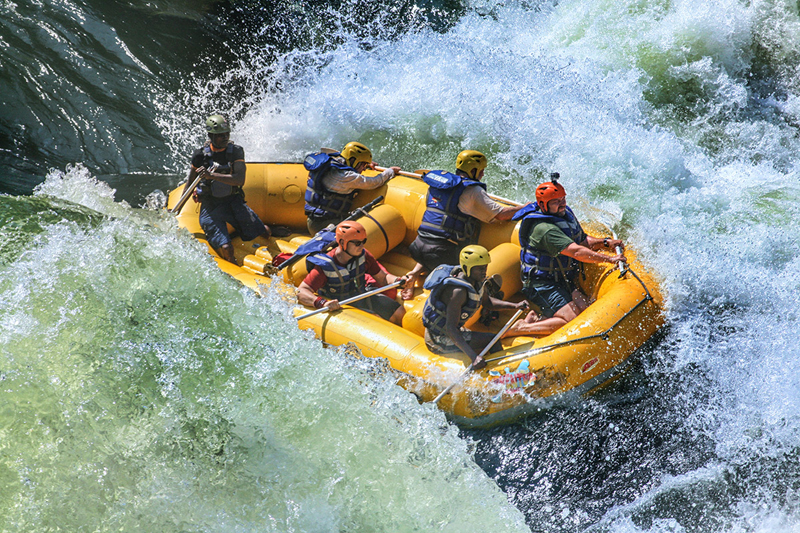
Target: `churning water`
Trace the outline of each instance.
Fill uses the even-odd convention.
[[[777,0],[356,3],[27,1],[0,4],[0,159],[5,163],[0,210],[0,527],[4,531],[299,531],[800,532],[800,369],[797,336],[800,116],[800,19],[797,4]],[[397,387],[382,364],[328,348],[296,329],[278,293],[260,299],[219,272],[201,247],[144,199],[177,185],[192,149],[202,141],[201,118],[216,110],[234,117],[233,137],[252,161],[298,160],[309,151],[358,139],[371,147],[379,164],[448,169],[461,149],[480,149],[491,159],[486,178],[491,192],[525,202],[546,173],[558,171],[580,218],[601,218],[634,247],[661,281],[667,300],[668,327],[642,350],[634,370],[586,402],[546,410],[504,428],[459,432],[441,413]]]

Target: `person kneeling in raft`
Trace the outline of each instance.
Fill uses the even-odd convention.
[[[434,269],[424,282],[424,288],[431,291],[423,310],[423,324],[425,328],[425,342],[431,353],[440,354],[463,352],[472,360],[472,369],[480,369],[486,366],[485,360],[478,355],[494,337],[491,333],[477,332],[464,329],[463,326],[482,304],[492,309],[524,309],[528,303],[524,301],[516,304],[490,297],[483,289],[490,257],[487,249],[478,245],[470,245],[463,248],[459,255],[459,266],[442,265]],[[501,349],[499,341],[489,351],[494,352]]]
[[[236,264],[232,241],[228,228],[229,223],[245,242],[260,237],[267,238],[272,235],[272,230],[260,220],[257,214],[246,204],[243,187],[246,179],[246,169],[244,149],[230,141],[230,125],[226,118],[221,115],[212,115],[205,121],[209,139],[202,147],[194,152],[188,177],[184,190],[184,195],[190,191],[192,184],[196,186],[194,193],[196,200],[200,205],[199,223],[210,245],[220,257],[229,262]],[[286,235],[289,228],[281,228],[281,234]]]
[[[370,149],[359,142],[350,142],[339,152],[329,152],[325,149],[319,152],[307,155],[304,161],[305,168],[309,171],[309,175],[305,197],[305,211],[309,233],[313,236],[328,226],[337,224],[345,219],[352,208],[353,200],[360,190],[372,190],[381,187],[401,171],[400,167],[392,166],[375,176],[367,176],[362,173],[375,167]]]
[[[368,290],[366,277],[368,273],[377,283],[378,288],[399,280],[407,282],[409,278],[395,276],[387,272],[383,266],[364,247],[367,241],[366,231],[359,222],[345,221],[338,224],[335,231],[337,247],[327,253],[321,253],[310,256],[305,260],[313,266],[300,285],[298,291],[298,300],[301,304],[319,309],[327,306],[332,311],[341,309],[340,301],[362,294]],[[351,304],[352,306],[377,315],[398,325],[402,325],[402,319],[405,313],[404,307],[384,294],[377,294]]]
[[[519,234],[521,250],[521,274],[524,296],[541,312],[540,316],[532,310],[525,319],[516,323],[506,332],[505,337],[521,335],[549,335],[576,318],[592,302],[577,286],[576,279],[582,268],[582,263],[623,263],[627,260],[621,252],[613,256],[597,252],[598,249],[621,250],[625,248],[621,240],[593,237],[586,234],[571,209],[567,206],[565,188],[557,182],[558,174],[553,172],[550,182],[541,183],[536,190],[536,204],[525,208],[514,215],[514,220],[522,219]]]

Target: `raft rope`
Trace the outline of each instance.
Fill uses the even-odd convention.
[[[630,272],[634,277],[642,286],[645,292],[645,297],[628,311],[618,320],[604,331],[599,333],[565,341],[537,348],[516,354],[500,356],[486,360],[487,364],[495,361],[504,360],[504,364],[512,363],[518,360],[538,355],[557,348],[598,338],[608,341],[610,332],[641,306],[653,300],[650,292],[646,286],[639,277],[628,267],[626,272]]]

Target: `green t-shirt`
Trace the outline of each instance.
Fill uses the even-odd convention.
[[[534,226],[529,237],[529,244],[531,247],[545,252],[552,257],[556,257],[574,241],[569,237],[557,226],[553,224],[545,222],[540,222]],[[541,280],[524,280],[526,287],[537,287],[543,285],[550,285],[552,282]]]
[[[533,248],[545,251],[549,255],[554,257],[558,255],[571,244],[575,242],[563,232],[563,231],[554,224],[544,222],[540,222],[532,229],[529,239],[529,245]]]

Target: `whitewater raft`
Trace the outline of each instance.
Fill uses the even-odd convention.
[[[579,277],[583,290],[596,301],[575,320],[547,337],[514,337],[502,339],[503,351],[487,356],[488,367],[469,375],[437,403],[455,423],[465,427],[481,427],[507,422],[541,407],[543,403],[580,397],[617,378],[631,362],[631,356],[662,326],[661,297],[656,284],[629,247],[626,251],[629,268],[625,273],[610,265],[585,265],[585,276]],[[402,328],[369,313],[347,306],[338,312],[318,314],[298,322],[301,329],[311,329],[327,345],[357,347],[363,356],[384,358],[397,373],[398,383],[424,401],[430,401],[464,374],[471,361],[463,354],[435,355],[428,350],[423,339],[422,310],[427,294],[418,283],[413,300],[402,302],[406,309]],[[292,253],[308,239],[304,206],[307,173],[301,163],[248,163],[245,193],[247,204],[269,225],[289,226],[296,233],[284,238],[258,239],[246,242],[234,237],[236,265],[221,259],[208,247],[220,269],[259,293],[277,280],[296,288],[308,273],[303,259],[280,271],[272,265],[277,255]],[[427,187],[421,179],[399,175],[377,190],[360,192],[354,205],[363,206],[381,195],[385,199],[359,220],[368,232],[367,248],[392,274],[403,275],[415,265],[406,248],[414,239],[425,208]],[[488,275],[501,274],[506,299],[519,302],[521,286],[517,221],[482,225],[479,242],[491,252]],[[180,225],[201,242],[206,242],[198,221],[199,205],[190,199],[177,216]],[[506,311],[488,327],[478,322],[479,312],[466,324],[471,330],[497,332],[513,315]],[[183,190],[182,186],[169,194],[168,209],[177,204]],[[612,236],[606,228],[589,226],[590,233],[598,237]],[[313,310],[298,306],[295,316]]]

